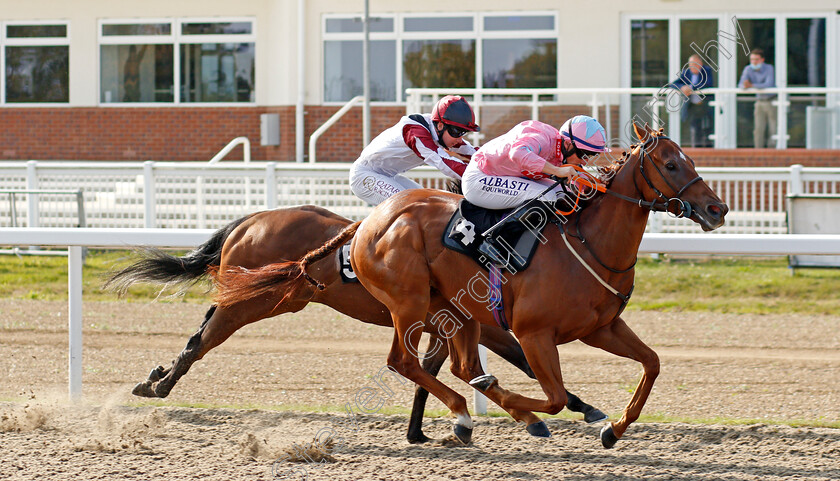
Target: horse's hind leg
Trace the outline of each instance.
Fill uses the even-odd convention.
[[[198,330],[189,339],[186,346],[174,361],[169,369],[165,370],[159,367],[152,371],[148,379],[134,387],[132,393],[137,396],[166,398],[179,379],[191,368],[192,364],[201,359],[209,351],[223,342],[242,327],[253,322],[285,312],[295,312],[306,305],[305,301],[287,303],[278,310],[273,310],[276,306],[276,300],[251,300],[226,308],[219,308],[212,306],[207,312],[204,320]]]
[[[425,315],[429,307],[428,299],[417,299],[421,294],[407,294],[397,298],[401,301],[390,307],[395,329],[395,334],[387,363],[400,374],[424,388],[447,406],[457,418],[454,428],[455,435],[463,444],[468,444],[471,439],[473,424],[467,408],[466,399],[421,368],[416,355],[418,346],[425,322]]]
[[[425,407],[429,393],[426,389],[417,386],[415,390],[415,395],[408,430],[407,438],[410,444],[418,444],[427,442],[431,440],[422,431],[422,424]],[[422,368],[431,375],[436,377],[448,355],[448,350],[447,343],[436,336],[432,336],[429,340],[428,346],[424,355],[422,364]]]
[[[642,376],[630,402],[625,409],[621,419],[606,426],[601,432],[601,440],[604,447],[611,448],[624,433],[629,425],[638,418],[659,373],[660,368],[658,356],[653,350],[643,343],[621,318],[616,318],[613,322],[580,339],[585,343],[617,355],[635,360],[642,364],[644,370]]]
[[[161,364],[151,371],[146,381],[137,384],[132,390],[132,394],[143,397],[166,397],[170,389],[166,391],[166,394],[159,396],[156,392],[156,388],[161,379],[167,378],[175,367],[186,363],[186,359],[189,357],[188,352],[194,350],[190,348],[200,341],[201,334],[217,308],[214,304],[208,310],[198,330],[188,341],[187,346],[176,359],[169,368],[164,368]],[[185,373],[195,360],[193,359],[186,367]]]

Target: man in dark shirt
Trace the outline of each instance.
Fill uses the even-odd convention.
[[[677,78],[670,86],[681,91],[686,98],[681,111],[681,120],[689,123],[690,139],[688,144],[692,147],[712,147],[709,137],[714,127],[713,109],[707,104],[712,98],[699,91],[705,88],[710,88],[714,86],[713,73],[711,68],[703,64],[702,59],[697,55],[691,55],[685,69],[683,69]]]

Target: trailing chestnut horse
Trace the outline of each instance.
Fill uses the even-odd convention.
[[[351,262],[363,286],[390,310],[396,332],[387,364],[437,397],[457,416],[454,434],[466,444],[471,439],[472,425],[465,398],[423,370],[414,354],[421,335],[414,327],[427,321],[427,312],[450,313],[462,311],[461,324],[449,340],[452,373],[477,388],[520,421],[529,422],[529,432],[549,434],[529,411],[557,414],[567,403],[556,345],[579,339],[587,344],[642,363],[643,375],[620,420],[604,426],[600,435],[602,444],[610,449],[638,417],[660,370],[658,356],[636,336],[620,316],[634,285],[634,264],[650,210],[666,211],[689,218],[708,231],[722,226],[728,208],[697,174],[693,162],[678,145],[659,132],[633,124],[640,143],[632,147],[616,170],[605,193],[595,197],[573,223],[556,219],[545,229],[545,243],[538,249],[530,268],[509,277],[503,286],[506,316],[547,398],[532,399],[503,389],[495,378],[484,373],[476,355],[481,325],[495,324],[487,305],[490,294],[478,294],[469,282],[483,273],[471,259],[442,247],[443,230],[461,198],[450,193],[416,190],[403,191],[377,207],[366,220],[352,225],[320,249],[295,262],[248,272],[229,272],[223,284],[239,295],[262,291],[271,284],[287,289],[307,283],[310,274],[303,275],[312,262],[353,237]]]
[[[209,241],[183,257],[176,257],[156,249],[145,249],[143,259],[114,274],[105,285],[121,293],[136,281],[169,284],[196,282],[206,278],[213,267],[224,269],[234,266],[252,269],[274,262],[299,258],[312,249],[322,244],[351,224],[350,220],[319,207],[303,206],[259,212],[242,218],[215,232]],[[284,313],[298,311],[311,302],[318,302],[366,323],[391,327],[393,322],[386,308],[357,283],[343,283],[340,277],[336,255],[334,253],[313,266],[313,270],[327,285],[326,289],[313,293],[311,289],[304,292],[277,292],[239,302],[235,300],[226,306],[211,306],[199,328],[169,368],[158,367],[152,370],[147,380],[136,385],[133,391],[135,395],[149,397],[166,397],[177,382],[194,363],[245,325]],[[520,347],[513,337],[496,326],[486,326],[481,333],[481,343],[533,378],[533,374]],[[429,439],[422,434],[422,420],[428,391],[417,388],[408,433],[409,442],[423,442]],[[448,354],[447,346],[434,332],[429,345],[438,349],[426,349],[430,354],[423,362],[423,369],[436,376]],[[570,410],[584,413],[586,421],[591,423],[606,418],[603,413],[570,394],[572,401],[569,405]]]

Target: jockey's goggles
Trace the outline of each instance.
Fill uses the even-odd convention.
[[[597,156],[602,152],[589,151],[577,148],[575,152],[576,156],[582,160],[588,160]]]
[[[459,138],[465,135],[469,131],[463,128],[448,124],[446,124],[446,131],[454,138]]]

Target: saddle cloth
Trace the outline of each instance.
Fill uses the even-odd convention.
[[[484,269],[489,271],[489,266],[494,264],[504,268],[512,273],[521,272],[527,268],[533,257],[539,244],[539,237],[550,216],[546,206],[540,200],[535,200],[523,207],[504,224],[495,230],[490,236],[495,238],[493,244],[498,254],[495,260],[478,250],[484,239],[481,234],[513,213],[515,209],[499,210],[490,210],[475,205],[463,198],[457,210],[453,213],[444,232],[442,242],[445,247],[470,257]],[[337,255],[338,267],[343,283],[359,283],[358,279],[352,268],[349,257],[351,240],[340,248]],[[521,216],[531,214],[530,220],[522,221]],[[534,210],[542,211],[541,216],[534,216]]]
[[[547,207],[539,200],[534,200],[519,209],[491,210],[476,206],[463,198],[447,225],[442,240],[445,247],[464,254],[470,257],[486,270],[489,264],[495,264],[513,273],[525,270],[531,261],[539,244],[539,236],[550,218]],[[507,222],[499,227],[487,237],[492,237],[492,244],[498,253],[495,260],[479,251],[478,247],[484,242],[483,233],[507,217]]]
[[[360,282],[354,272],[350,262],[350,247],[352,239],[339,249],[337,257],[338,261],[338,267],[341,277],[343,283],[358,283]]]

